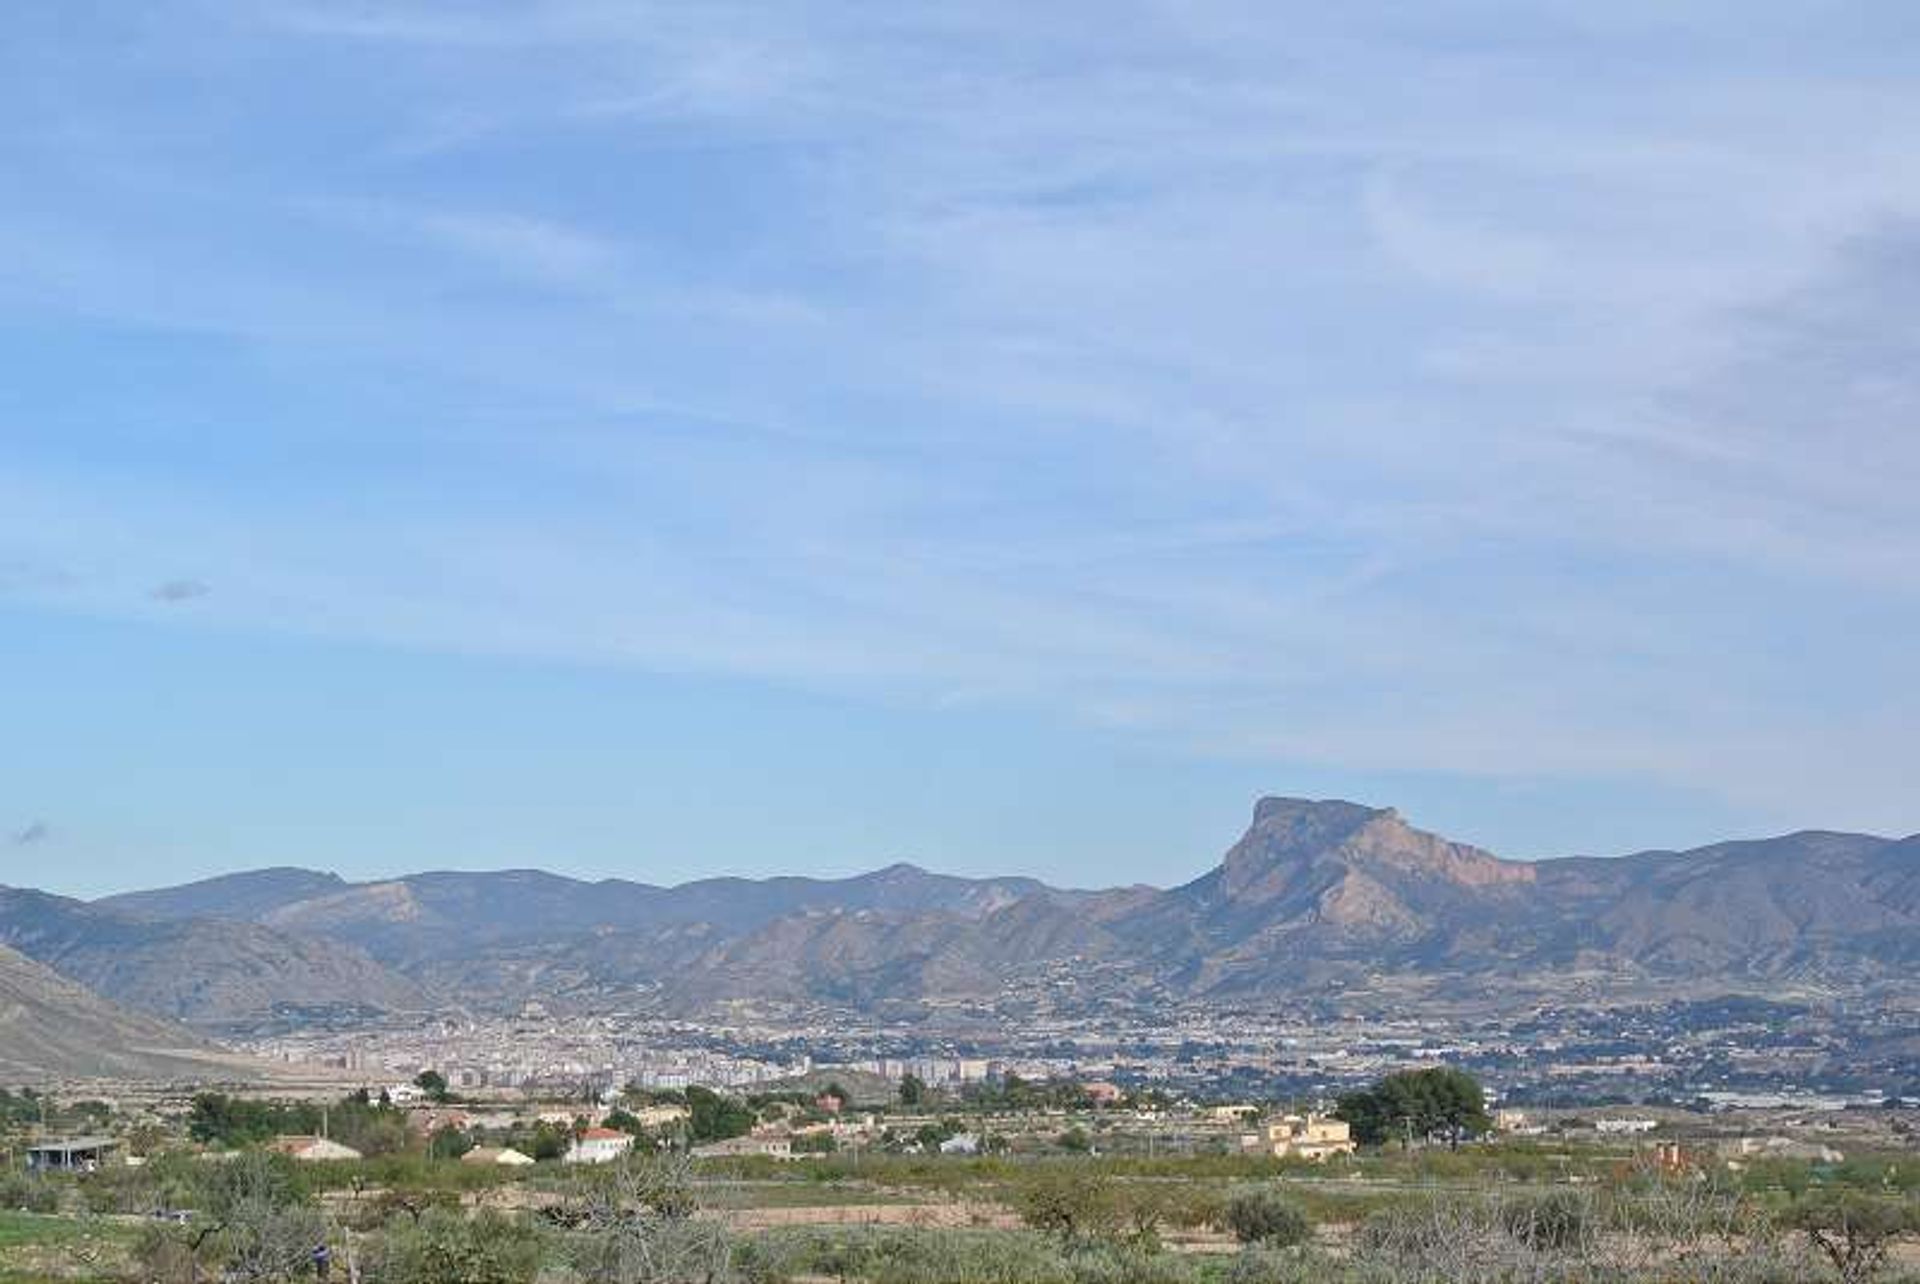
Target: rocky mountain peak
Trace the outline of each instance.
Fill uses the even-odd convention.
[[[1223,860],[1223,890],[1231,897],[1265,898],[1296,886],[1309,870],[1324,874],[1334,867],[1367,870],[1371,879],[1397,883],[1408,878],[1479,887],[1532,882],[1535,871],[1530,864],[1506,861],[1472,846],[1452,842],[1409,825],[1393,808],[1371,808],[1345,801],[1268,797],[1256,804],[1252,826]]]

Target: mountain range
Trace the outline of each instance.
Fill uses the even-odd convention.
[[[1343,802],[1266,797],[1220,864],[1180,887],[1070,890],[1024,878],[960,879],[901,864],[850,879],[711,879],[668,887],[623,880],[581,881],[539,871],[439,872],[361,883],[306,869],[264,869],[85,903],[31,891],[0,891],[0,940],[132,1008],[211,1026],[295,1010],[508,1007],[532,998],[589,1005],[645,1003],[687,1012],[739,1000],[828,1003],[863,1008],[986,1001],[1062,985],[1173,1002],[1278,1002],[1311,989],[1396,984],[1568,982],[1627,991],[1773,992],[1784,986],[1849,990],[1908,982],[1920,961],[1920,841],[1811,830],[1757,841],[1612,857],[1514,861],[1413,828],[1395,811]]]

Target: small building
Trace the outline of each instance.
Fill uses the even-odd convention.
[[[626,1132],[600,1127],[593,1127],[585,1130],[575,1139],[563,1157],[564,1162],[571,1164],[602,1164],[615,1162],[630,1151],[634,1143],[634,1137]]]
[[[1090,1103],[1097,1106],[1113,1105],[1120,1101],[1124,1094],[1119,1086],[1107,1081],[1093,1081],[1084,1085],[1083,1091],[1085,1096]]]
[[[1289,1114],[1270,1124],[1265,1133],[1273,1155],[1278,1158],[1298,1158],[1319,1161],[1338,1155],[1353,1154],[1357,1148],[1347,1121],[1312,1115],[1297,1115]]]
[[[363,1158],[362,1152],[324,1137],[310,1136],[280,1136],[267,1145],[269,1150],[289,1157],[297,1162],[333,1162],[357,1160]]]
[[[1741,1161],[1751,1158],[1800,1160],[1818,1163],[1844,1163],[1844,1153],[1822,1143],[1805,1141],[1785,1136],[1765,1137],[1741,1137],[1730,1145],[1722,1146],[1722,1153],[1729,1156],[1728,1167],[1736,1171],[1745,1166]]]
[[[653,1129],[671,1126],[690,1120],[690,1109],[684,1105],[668,1103],[638,1106],[627,1110],[642,1126]]]
[[[478,1166],[519,1167],[533,1165],[535,1160],[512,1147],[499,1147],[483,1146],[473,1148],[461,1156],[461,1163]]]
[[[702,1158],[762,1156],[785,1160],[794,1158],[791,1136],[782,1134],[750,1135],[713,1142],[694,1148],[693,1155]]]
[[[1653,1131],[1659,1127],[1659,1120],[1650,1118],[1603,1118],[1595,1121],[1594,1126],[1597,1133],[1604,1135],[1624,1135],[1643,1134]]]
[[[1694,1156],[1687,1151],[1676,1141],[1662,1141],[1655,1144],[1653,1163],[1659,1172],[1668,1175],[1677,1175],[1695,1170],[1698,1166]]]
[[[27,1148],[27,1162],[30,1171],[39,1172],[69,1171],[92,1172],[107,1163],[120,1145],[115,1139],[95,1136],[36,1143]]]

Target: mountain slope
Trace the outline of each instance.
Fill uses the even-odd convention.
[[[11,1082],[90,1077],[194,1079],[247,1077],[244,1065],[223,1055],[180,1026],[119,1008],[50,969],[4,946],[0,946],[0,1080]]]
[[[1253,824],[1216,869],[1118,919],[1112,928],[1194,994],[1282,992],[1290,985],[1378,972],[1445,975],[1597,968],[1625,978],[1692,980],[1724,985],[1783,978],[1853,982],[1900,968],[1920,953],[1920,838],[1901,843],[1868,836],[1811,831],[1773,839],[1606,859],[1578,858],[1514,863],[1413,828],[1391,810],[1272,797],[1257,804]]]
[[[1215,869],[1138,907],[1112,923],[1113,930],[1189,989],[1199,993],[1269,989],[1388,962],[1427,964],[1447,953],[1450,936],[1460,923],[1488,913],[1513,914],[1526,905],[1537,878],[1536,866],[1512,861],[1412,828],[1394,811],[1344,803],[1268,797],[1257,804],[1251,826]]]
[[[988,1000],[1030,968],[1053,962],[1109,959],[1121,951],[1119,940],[1072,909],[1034,895],[974,918],[945,912],[901,913],[879,910],[815,911],[782,917],[749,934],[716,946],[671,974],[664,991],[679,1006],[734,999],[773,999],[791,1002],[819,1001],[862,1007],[935,998]]]
[[[1574,917],[1587,921],[1606,949],[1660,973],[1734,973],[1755,976],[1843,976],[1879,966],[1893,966],[1920,956],[1920,838],[1900,843],[1863,835],[1808,831],[1772,839],[1719,844],[1682,853],[1655,852],[1607,861],[1542,863],[1543,893]]]
[[[422,987],[340,942],[292,935],[250,923],[205,919],[143,919],[37,891],[0,888],[0,944],[8,945],[118,1003],[169,1019],[210,1023],[256,1018],[283,1007],[417,1009],[430,1003]]]
[[[166,918],[209,918],[251,920],[279,906],[323,895],[347,886],[338,875],[291,867],[274,867],[219,876],[174,887],[111,896],[92,903],[100,908],[141,917]]]

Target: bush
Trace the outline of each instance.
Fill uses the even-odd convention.
[[[1071,1279],[1070,1269],[1058,1251],[1044,1242],[1027,1236],[1005,1234],[919,1231],[887,1237],[876,1246],[867,1277],[871,1284],[1064,1284]]]
[[[1190,1284],[1197,1277],[1194,1265],[1186,1258],[1158,1251],[1147,1251],[1110,1245],[1095,1245],[1074,1252],[1066,1258],[1072,1284]]]
[[[15,1172],[0,1174],[0,1209],[40,1214],[50,1214],[58,1211],[60,1203],[60,1191],[52,1182],[40,1177]]]
[[[1326,1260],[1310,1255],[1303,1255],[1255,1245],[1243,1249],[1234,1259],[1225,1276],[1224,1284],[1323,1284],[1340,1277]]]
[[[386,1245],[386,1266],[380,1277],[387,1284],[526,1284],[537,1275],[541,1262],[541,1241],[535,1228],[496,1212],[486,1211],[471,1220],[454,1211],[433,1208],[418,1219],[397,1224]]]
[[[140,1278],[153,1284],[192,1284],[210,1272],[199,1259],[196,1239],[180,1227],[170,1224],[150,1223],[141,1228],[133,1247],[133,1258],[140,1268]]]
[[[1175,1254],[1143,1251],[1115,1243],[1064,1244],[1039,1235],[1015,1232],[893,1228],[853,1229],[795,1228],[769,1233],[743,1246],[735,1265],[741,1279],[762,1280],[808,1276],[873,1284],[1193,1284],[1206,1275],[1197,1262]]]
[[[1078,1164],[1047,1164],[1038,1166],[1023,1176],[1012,1192],[1013,1207],[1027,1226],[1071,1241],[1110,1234],[1115,1225],[1117,1205],[1106,1178]]]
[[[1498,1211],[1500,1224],[1516,1241],[1537,1252],[1575,1252],[1587,1247],[1594,1230],[1591,1202],[1578,1192],[1563,1189],[1532,1196],[1511,1198],[1501,1203]]]
[[[1353,1260],[1363,1277],[1415,1282],[1470,1280],[1478,1282],[1513,1279],[1532,1270],[1535,1255],[1508,1235],[1484,1202],[1442,1197],[1395,1205],[1372,1214],[1363,1222],[1354,1243]]]
[[[1895,1240],[1905,1234],[1920,1232],[1920,1209],[1910,1201],[1880,1198],[1849,1192],[1825,1195],[1800,1202],[1787,1215],[1788,1222],[1807,1236],[1808,1241],[1829,1259],[1844,1284],[1861,1284],[1878,1273],[1885,1263]]]
[[[1263,1186],[1235,1192],[1227,1202],[1224,1212],[1225,1227],[1243,1244],[1260,1244],[1273,1248],[1292,1247],[1306,1242],[1312,1235],[1311,1223],[1303,1211],[1278,1191]]]

